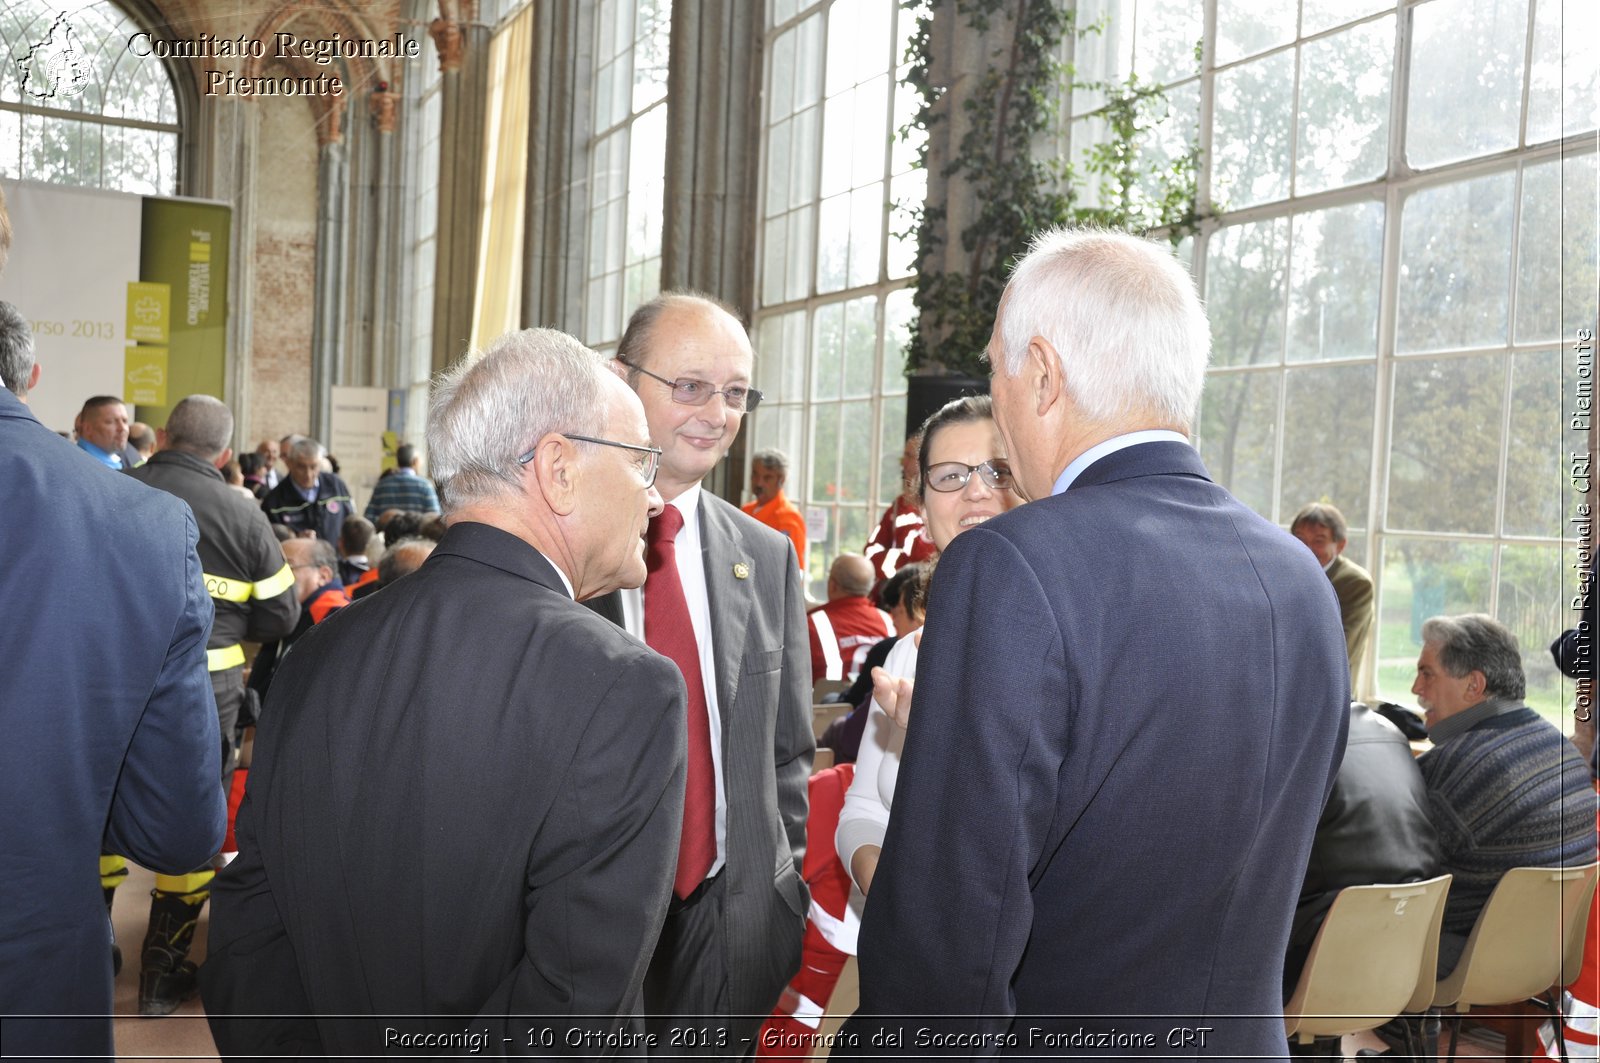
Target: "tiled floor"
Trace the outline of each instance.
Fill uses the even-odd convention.
[[[131,864],[128,880],[119,888],[113,910],[113,923],[124,954],[124,966],[116,981],[114,1003],[114,1038],[119,1060],[217,1060],[217,1055],[198,997],[186,1003],[174,1015],[160,1019],[145,1019],[138,1016],[137,997],[138,953],[148,919],[148,898],[155,877],[149,872]],[[1457,1056],[1497,1060],[1504,1055],[1504,1042],[1493,1032],[1473,1027],[1463,1034]],[[1343,1047],[1346,1057],[1353,1059],[1358,1048],[1383,1048],[1382,1043],[1372,1034],[1346,1036]],[[201,918],[192,955],[197,962],[204,959],[209,907]]]

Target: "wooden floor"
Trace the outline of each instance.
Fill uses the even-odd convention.
[[[149,894],[154,882],[153,874],[130,863],[128,880],[118,889],[112,915],[117,938],[123,950],[124,966],[116,981],[114,1001],[114,1039],[119,1060],[218,1060],[198,997],[188,1002],[171,1016],[159,1019],[139,1018],[137,1002],[138,953],[148,918]],[[1473,1028],[1463,1035],[1457,1055],[1477,1059],[1498,1059],[1503,1056],[1504,1042],[1491,1032]],[[1359,1048],[1383,1048],[1382,1043],[1372,1034],[1359,1034],[1344,1038],[1344,1054],[1351,1059]],[[210,905],[201,917],[191,958],[198,962],[204,959]],[[831,1017],[825,1029],[835,1024]]]

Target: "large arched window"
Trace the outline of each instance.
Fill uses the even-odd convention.
[[[143,46],[142,27],[111,0],[61,7],[45,0],[14,0],[0,8],[0,47],[10,58],[0,66],[0,176],[65,185],[103,188],[131,193],[170,195],[179,191],[179,117],[176,93],[164,62]]]

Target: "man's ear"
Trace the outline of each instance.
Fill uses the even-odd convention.
[[[569,516],[577,507],[578,485],[581,477],[576,444],[558,433],[548,433],[535,444],[534,454],[527,465],[545,502],[554,513],[561,516]]]
[[[1035,396],[1036,412],[1041,418],[1048,414],[1064,397],[1064,377],[1058,352],[1047,339],[1036,335],[1029,340],[1022,368],[1025,382]]]
[[[41,375],[42,367],[39,363],[35,363],[31,370],[26,389],[31,392],[37,385]]]
[[[233,452],[231,446],[223,450],[213,463],[219,470],[227,464],[232,458]],[[166,444],[165,433],[165,429],[158,429],[158,442],[163,450]]]

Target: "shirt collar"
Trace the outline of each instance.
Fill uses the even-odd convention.
[[[1520,703],[1495,697],[1490,697],[1441,721],[1429,729],[1429,740],[1437,746],[1463,734],[1479,724],[1495,716],[1522,708]]]
[[[1180,433],[1169,430],[1141,430],[1113,437],[1097,444],[1075,458],[1057,479],[1052,490],[1052,495],[1060,494],[1068,489],[1084,470],[1103,457],[1129,447],[1149,442],[1172,441],[1189,444],[1189,439]]]
[[[697,527],[697,516],[703,488],[698,483],[688,488],[675,498],[665,504],[675,506],[683,516],[685,527]]]
[[[546,558],[549,562],[551,568],[555,570],[563,585],[566,591],[567,595],[575,600],[575,590],[572,583],[562,568],[551,559]]]
[[[123,469],[123,462],[121,456],[104,450],[86,439],[81,438],[77,441],[77,445],[99,461],[110,468],[118,470]]]

